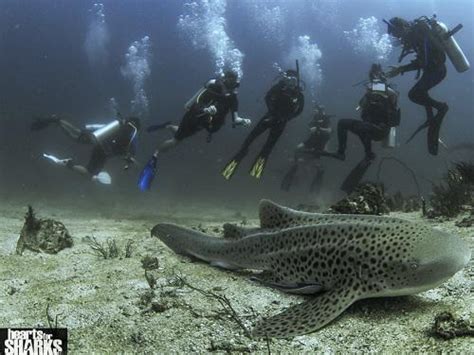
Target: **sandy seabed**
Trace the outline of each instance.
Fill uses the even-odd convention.
[[[0,327],[47,327],[51,322],[69,329],[69,349],[70,353],[135,353],[204,352],[275,352],[292,353],[297,352],[340,353],[357,352],[372,353],[443,352],[470,353],[474,347],[472,338],[456,338],[452,340],[442,340],[429,334],[436,315],[447,310],[460,317],[474,321],[474,263],[472,259],[467,267],[440,287],[415,296],[364,300],[356,303],[334,321],[320,331],[291,339],[273,339],[268,342],[248,338],[243,330],[229,315],[215,298],[210,298],[182,284],[177,276],[182,277],[191,285],[203,290],[226,296],[246,327],[250,329],[260,316],[274,315],[290,305],[303,301],[303,297],[285,294],[249,281],[247,272],[236,273],[225,271],[176,255],[157,239],[150,237],[150,229],[158,222],[174,222],[207,230],[218,235],[224,222],[241,222],[241,215],[236,211],[228,210],[210,211],[205,208],[197,208],[189,214],[182,213],[177,209],[155,217],[126,215],[123,219],[89,211],[76,211],[64,206],[49,207],[46,202],[37,207],[38,217],[57,219],[65,224],[74,240],[74,246],[55,255],[27,251],[21,256],[14,254],[26,207],[22,203],[2,202],[0,208]],[[101,243],[113,237],[122,254],[119,258],[105,259],[95,256],[86,240],[86,236],[93,236]],[[423,221],[446,231],[459,234],[474,249],[474,228],[456,228],[454,221],[442,222]],[[157,256],[160,267],[152,272],[157,284],[152,294],[140,260],[146,255]],[[124,258],[124,249],[128,239],[135,241],[131,258]],[[418,213],[398,213],[391,215],[422,222]],[[256,211],[246,220],[250,225],[257,224]]]

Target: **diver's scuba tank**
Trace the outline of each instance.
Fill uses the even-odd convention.
[[[382,142],[382,144],[383,148],[387,148],[392,149],[396,147],[397,130],[396,127],[391,127],[389,132]]]
[[[468,60],[462,50],[453,36],[463,27],[462,24],[458,24],[456,27],[451,30],[443,23],[437,20],[435,14],[429,21],[433,34],[433,38],[441,48],[443,48],[456,70],[460,73],[467,71],[470,68],[470,64]]]
[[[115,120],[111,122],[100,128],[96,130],[91,133],[92,137],[97,144],[101,144],[102,145],[104,143],[113,135],[120,129],[121,123],[119,120]]]

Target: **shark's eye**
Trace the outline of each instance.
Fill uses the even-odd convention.
[[[411,269],[414,270],[415,270],[419,267],[418,263],[414,262],[410,262],[410,264],[409,264]]]

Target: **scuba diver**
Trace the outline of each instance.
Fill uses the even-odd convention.
[[[86,125],[85,129],[81,129],[56,115],[52,115],[44,118],[36,118],[31,126],[31,131],[39,131],[51,126],[57,126],[69,137],[78,143],[94,146],[88,164],[85,166],[75,164],[72,159],[60,159],[52,155],[44,154],[42,155],[57,165],[66,167],[80,174],[100,183],[107,184],[111,184],[111,178],[109,174],[103,170],[107,160],[113,157],[121,156],[125,161],[124,170],[127,170],[131,164],[136,164],[135,155],[137,136],[140,129],[140,120],[135,117],[129,117],[125,119],[119,118],[107,124],[94,124]]]
[[[385,148],[395,148],[396,138],[396,128],[400,123],[400,110],[398,106],[398,93],[388,84],[384,73],[380,64],[372,64],[369,74],[369,79],[366,92],[360,101],[357,110],[361,112],[361,120],[353,119],[342,119],[338,121],[337,129],[338,143],[338,151],[333,153],[327,152],[322,152],[320,156],[328,156],[341,160],[345,160],[345,153],[347,145],[347,136],[349,130],[359,137],[364,147],[365,155],[361,162],[353,169],[344,182],[341,189],[349,193],[360,181],[374,159],[375,155],[372,150],[372,141],[382,141]]]
[[[398,107],[398,93],[388,84],[384,73],[380,64],[373,64],[369,73],[369,79],[366,92],[360,101],[357,110],[361,112],[361,120],[353,119],[340,119],[337,126],[338,144],[338,150],[334,153],[325,152],[323,155],[333,157],[340,160],[345,160],[345,153],[347,145],[347,133],[350,131],[358,136],[364,147],[366,160],[371,161],[375,159],[375,155],[372,150],[372,141],[381,141],[385,139],[387,147],[394,147],[396,130],[394,129],[400,124],[400,110]]]
[[[231,159],[222,171],[223,177],[227,180],[231,179],[242,159],[247,155],[249,147],[253,141],[267,130],[269,130],[269,134],[265,143],[255,161],[250,171],[250,175],[258,179],[261,177],[268,158],[275,145],[282,134],[288,122],[299,115],[302,111],[304,107],[304,97],[302,93],[299,76],[298,61],[297,63],[297,70],[288,70],[281,73],[281,78],[266,94],[265,99],[268,111],[261,119],[245,140],[237,154]]]
[[[427,92],[443,81],[447,73],[446,62],[446,53],[459,73],[469,69],[469,63],[453,37],[455,33],[461,29],[463,25],[458,25],[451,31],[441,22],[437,21],[436,16],[430,18],[423,16],[411,22],[398,17],[394,17],[388,21],[384,20],[388,27],[387,32],[401,42],[402,50],[398,62],[400,63],[408,54],[415,53],[416,57],[410,64],[392,67],[386,76],[393,77],[406,72],[417,70],[417,77],[418,81],[409,92],[408,96],[411,101],[425,108],[427,120],[419,126],[407,141],[408,144],[422,129],[428,128],[427,140],[429,153],[433,155],[438,154],[440,128],[449,107],[446,103],[435,100]]]
[[[330,124],[331,115],[327,115],[323,105],[316,105],[313,118],[309,125],[310,135],[306,140],[298,145],[295,150],[293,163],[282,181],[281,186],[281,190],[289,191],[296,175],[298,168],[301,163],[307,163],[320,158],[320,152],[324,151],[327,144],[331,136],[332,130]],[[316,165],[316,174],[312,181],[309,191],[313,192],[317,189],[319,191],[324,173],[324,170],[318,162]]]
[[[148,133],[163,128],[169,129],[172,133],[173,137],[163,142],[156,150],[141,173],[138,185],[142,191],[148,190],[156,173],[156,167],[159,154],[163,153],[173,148],[184,139],[192,136],[202,130],[208,131],[207,142],[211,142],[212,134],[216,132],[224,125],[226,116],[230,112],[232,117],[233,127],[240,126],[248,127],[251,123],[250,119],[239,117],[238,112],[238,108],[237,89],[240,85],[239,79],[237,73],[231,70],[227,70],[220,77],[209,80],[185,105],[185,113],[179,126],[173,125],[169,122],[152,126],[147,129]]]

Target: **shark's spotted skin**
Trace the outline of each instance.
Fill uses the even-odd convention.
[[[262,201],[260,214],[262,230],[231,228],[233,239],[212,238],[198,232],[171,224],[158,224],[152,231],[152,235],[157,236],[175,252],[200,258],[214,265],[231,269],[252,269],[266,271],[266,278],[261,282],[287,292],[308,294],[317,293],[313,299],[288,309],[282,313],[259,323],[253,331],[256,336],[286,337],[312,332],[326,325],[358,299],[383,296],[394,296],[412,294],[436,287],[462,268],[470,259],[470,251],[465,243],[457,237],[400,219],[371,216],[310,214],[291,210],[274,204],[269,201]]]

